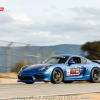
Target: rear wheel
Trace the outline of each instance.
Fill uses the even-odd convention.
[[[61,69],[57,68],[55,68],[52,73],[51,78],[51,83],[55,84],[59,84],[63,79],[63,74]]]
[[[74,81],[63,81],[63,83],[72,83]]]
[[[35,82],[24,82],[27,84],[33,84]]]
[[[91,83],[95,83],[99,82],[100,78],[100,70],[97,68],[93,68],[90,75],[90,81]]]

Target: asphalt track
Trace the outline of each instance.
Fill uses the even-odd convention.
[[[48,83],[50,84],[46,83],[37,83],[33,84],[0,84],[0,99],[3,98],[10,98],[12,96],[46,96],[61,95],[76,94],[87,93],[100,92],[100,83],[81,83],[65,84],[54,84]]]

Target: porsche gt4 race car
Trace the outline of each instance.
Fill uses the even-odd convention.
[[[99,82],[100,78],[100,66],[97,61],[93,60],[94,61],[89,60],[86,58],[79,56],[74,55],[70,55],[64,54],[66,55],[57,55],[50,58],[44,61],[40,64],[34,65],[27,65],[21,68],[21,69],[18,74],[18,82],[25,82],[27,84],[32,84],[36,81],[41,81],[48,82],[50,81],[52,83],[57,83],[57,84],[61,82],[68,83],[72,83],[74,81],[78,81],[87,80],[87,81],[96,83]]]

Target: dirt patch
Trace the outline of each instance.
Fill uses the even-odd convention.
[[[22,82],[17,82],[17,79],[13,79],[5,78],[0,78],[0,84],[18,84]]]
[[[15,73],[8,73],[10,74],[6,73],[0,73],[0,78],[8,78],[8,77],[12,79],[17,79],[17,74]]]

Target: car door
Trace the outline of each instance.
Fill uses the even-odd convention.
[[[70,79],[68,80],[73,79],[79,80],[78,79],[82,78],[85,70],[84,64],[82,62],[82,58],[78,57],[73,57],[73,62],[74,60],[75,64],[71,64],[70,66],[69,63],[66,67],[66,78],[67,80]],[[68,64],[70,61],[69,59]],[[71,59],[72,59],[72,58],[71,57]]]

